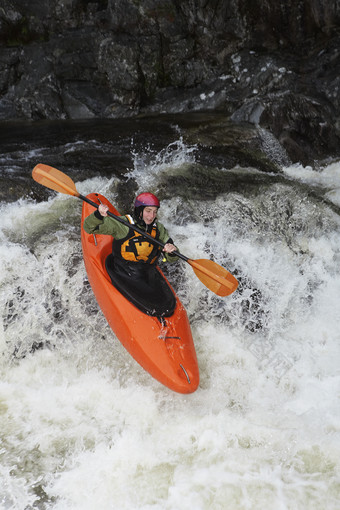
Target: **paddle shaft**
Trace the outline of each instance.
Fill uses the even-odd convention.
[[[176,250],[170,254],[175,255],[191,265],[197,275],[197,270],[224,286],[231,288],[233,287],[233,283],[229,282],[225,278],[221,278],[220,276],[215,274],[207,268],[200,265],[197,261],[190,259]],[[115,220],[128,227],[128,228],[137,232],[150,241],[151,243],[156,244],[163,248],[164,248],[165,244],[148,234],[136,225],[132,225],[126,222],[119,217],[109,211],[106,214]],[[99,205],[92,201],[86,197],[78,193],[78,197],[89,204],[98,209]]]
[[[128,223],[119,217],[109,211],[107,213],[110,217],[124,225],[130,229],[137,232],[154,244],[156,244],[163,248],[166,244],[156,239],[147,233],[137,226]],[[98,209],[99,205],[79,193],[78,197],[89,204]],[[171,253],[171,255],[177,256],[188,263],[189,258],[182,254],[177,251]]]
[[[177,251],[173,252],[173,254],[188,263],[193,269],[196,275],[205,286],[221,297],[228,295],[235,291],[238,285],[236,278],[223,268],[211,260],[206,259],[194,260],[188,258]],[[62,172],[48,165],[39,164],[34,167],[32,174],[33,179],[40,184],[58,192],[63,193],[80,198],[96,209],[100,206],[88,198],[80,194],[77,190],[74,183],[71,178]],[[153,244],[158,245],[164,249],[165,244],[149,235],[149,234],[135,225],[134,226],[108,211],[108,215],[113,219],[123,224],[130,229],[135,231]]]

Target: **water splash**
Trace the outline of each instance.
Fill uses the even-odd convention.
[[[309,167],[304,167],[298,164],[287,166],[283,169],[286,175],[295,180],[307,184],[310,188],[319,190],[322,189],[326,198],[340,208],[340,162],[336,162],[320,168],[316,170]]]
[[[186,264],[170,266],[169,274],[189,314],[201,373],[201,385],[191,396],[173,394],[148,376],[133,360],[115,338],[97,306],[87,282],[80,249],[80,200],[59,196],[42,203],[21,201],[1,207],[0,248],[1,280],[0,381],[0,503],[6,509],[41,507],[45,510],[83,510],[116,506],[121,510],[223,508],[226,503],[237,510],[272,508],[323,508],[334,510],[338,507],[339,433],[338,371],[340,318],[338,313],[340,244],[339,219],[333,210],[293,183],[300,178],[291,169],[290,182],[210,195],[183,197],[182,182],[169,198],[162,201],[161,217],[183,252],[195,258],[213,258],[238,276],[241,288],[227,300],[209,293]],[[157,186],[175,165],[195,164],[195,151],[176,143],[159,154],[135,155],[136,166],[131,173],[141,189]],[[76,185],[81,193],[96,191],[117,198],[117,178],[85,181]]]
[[[172,170],[181,166],[195,162],[195,154],[197,150],[197,146],[190,146],[184,143],[181,136],[178,140],[173,142],[159,152],[156,152],[150,148],[137,152],[132,148],[133,162],[133,170],[127,174],[127,177],[137,180],[139,191],[144,190],[151,190],[155,188],[155,184],[161,177],[163,173],[167,173]]]

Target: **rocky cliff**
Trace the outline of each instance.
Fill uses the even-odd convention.
[[[210,110],[225,113],[232,121],[251,123],[269,130],[286,150],[292,161],[308,162],[340,154],[339,134],[340,2],[320,0],[227,0],[0,0],[0,119],[71,119],[123,117],[155,113],[174,113]]]

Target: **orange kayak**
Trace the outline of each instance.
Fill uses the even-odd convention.
[[[81,236],[84,261],[89,281],[97,301],[109,324],[119,340],[136,361],[153,377],[161,383],[172,390],[181,393],[193,393],[199,385],[199,372],[196,354],[189,322],[185,309],[161,271],[157,268],[162,285],[167,285],[173,294],[175,301],[170,315],[159,317],[146,313],[136,306],[114,286],[105,266],[105,261],[112,251],[112,237],[108,235],[88,234],[81,227]],[[114,215],[120,215],[113,206],[103,195],[93,193],[86,196],[94,202],[106,204]],[[94,212],[94,207],[83,201],[82,216],[82,225],[87,216]]]

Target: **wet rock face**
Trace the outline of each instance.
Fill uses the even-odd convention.
[[[159,112],[172,113],[209,110],[224,112],[235,122],[249,122],[270,130],[284,147],[292,160],[307,163],[329,156],[339,155],[339,135],[340,37],[336,31],[340,18],[340,3],[320,0],[287,0],[283,3],[264,0],[183,0],[58,0],[41,2],[37,0],[0,0],[0,119],[69,119],[122,117]]]

